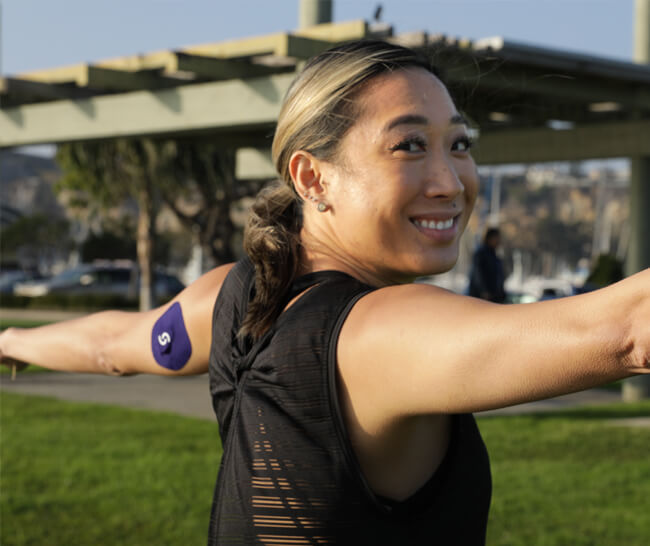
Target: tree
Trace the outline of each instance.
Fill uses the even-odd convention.
[[[233,203],[258,191],[262,183],[258,181],[238,181],[235,176],[235,151],[207,138],[196,139],[171,140],[160,143],[157,180],[162,198],[183,224],[198,235],[199,243],[204,250],[204,254],[211,257],[216,265],[233,261],[236,257],[233,245],[233,238],[237,229],[231,217],[231,208]]]
[[[89,205],[104,208],[116,205],[131,197],[138,204],[137,245],[138,262],[141,272],[140,309],[149,309],[153,301],[151,279],[155,218],[162,202],[168,205],[181,222],[197,235],[204,252],[217,264],[233,261],[236,257],[233,247],[233,237],[237,230],[230,213],[233,202],[255,193],[261,185],[260,181],[243,182],[235,179],[235,150],[210,139],[144,139],[86,142],[62,145],[56,157],[65,174],[58,187],[84,192],[90,199]]]
[[[42,213],[38,213],[30,216],[22,216],[9,225],[3,226],[0,232],[0,238],[2,242],[2,261],[6,263],[17,262],[29,268],[34,268],[45,263],[51,263],[62,253],[67,252],[72,246],[72,241],[69,236],[69,225],[67,220],[63,218],[54,218]]]
[[[154,238],[154,223],[158,208],[158,201],[155,188],[155,174],[157,170],[157,145],[149,139],[126,140],[125,138],[105,141],[72,143],[59,146],[56,159],[63,171],[63,176],[56,188],[81,191],[87,195],[89,204],[100,209],[118,205],[130,197],[136,201],[138,210],[136,245],[140,275],[140,310],[147,310],[153,307],[152,261]]]

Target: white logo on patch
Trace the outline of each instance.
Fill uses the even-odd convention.
[[[159,344],[164,347],[165,346],[169,343],[171,342],[171,337],[169,333],[166,331],[159,335],[157,339]]]

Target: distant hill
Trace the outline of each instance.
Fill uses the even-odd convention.
[[[54,183],[61,177],[61,172],[53,158],[37,156],[5,150],[0,150],[0,203],[2,210],[0,221],[3,225],[10,223],[20,216],[30,216],[37,213],[42,213],[55,218],[64,217],[64,210],[58,201],[53,190]]]

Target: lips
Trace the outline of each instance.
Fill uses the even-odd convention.
[[[443,212],[410,217],[409,220],[422,236],[438,244],[446,245],[456,241],[459,234],[460,226],[460,221],[462,214],[458,214],[458,210],[453,212],[457,213],[453,217],[448,213]]]

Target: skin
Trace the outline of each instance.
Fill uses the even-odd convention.
[[[327,163],[300,149],[290,157],[290,172],[297,191],[305,197],[302,272],[336,268],[378,288],[355,304],[342,329],[337,349],[340,399],[353,446],[367,480],[376,493],[402,501],[421,487],[441,463],[449,439],[449,414],[484,410],[560,395],[650,371],[650,269],[608,288],[579,296],[526,305],[502,306],[455,294],[427,285],[409,283],[416,276],[447,271],[457,260],[459,240],[471,212],[478,186],[475,165],[467,148],[466,129],[444,87],[434,76],[421,69],[405,69],[375,78],[358,94],[362,114],[341,141],[337,159]],[[0,335],[0,358],[5,363],[26,361],[62,370],[118,374],[149,373],[176,375],[204,373],[208,369],[212,306],[231,264],[207,273],[173,300],[181,303],[193,349],[189,364],[177,373],[157,366],[148,347],[152,325],[168,306],[146,313],[107,312],[74,321],[30,330],[10,329]],[[428,228],[429,221],[442,222],[442,231]],[[328,205],[324,213],[317,210],[318,201]]]
[[[468,130],[444,86],[431,74],[421,69],[408,69],[374,79],[361,95],[362,114],[343,139],[336,162],[320,161],[307,152],[295,152],[290,161],[290,172],[299,194],[306,194],[329,205],[328,214],[315,213],[315,206],[307,207],[301,237],[306,250],[304,264],[305,270],[338,269],[377,287],[409,282],[418,276],[446,271],[456,263],[460,237],[469,219],[478,192],[478,178],[474,162],[469,152]],[[414,221],[453,221],[453,225],[444,232],[415,225]]]

